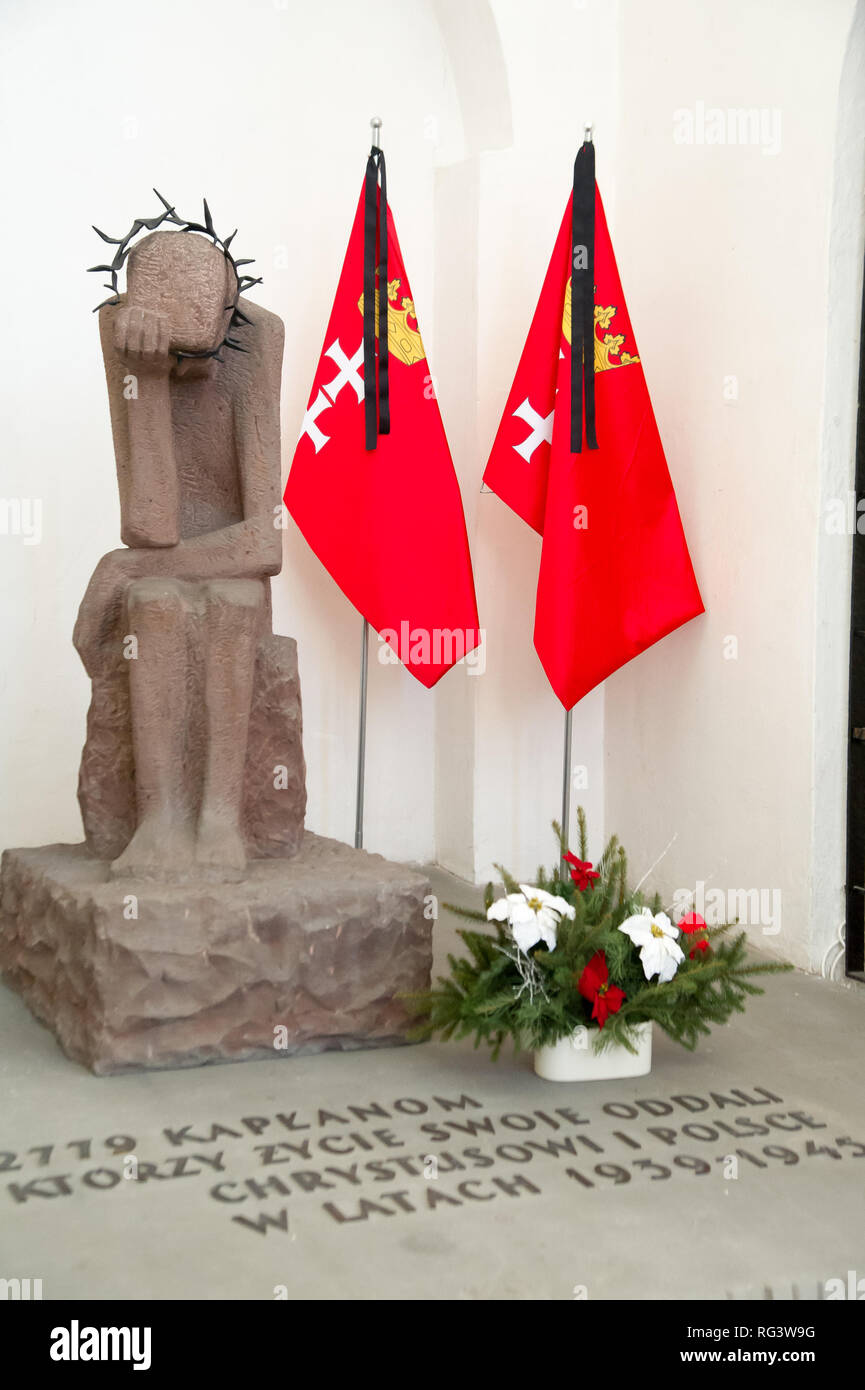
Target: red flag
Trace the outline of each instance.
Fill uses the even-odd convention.
[[[633,657],[704,610],[702,604],[624,298],[599,193],[595,189],[594,294],[594,388],[598,448],[571,453],[571,247],[572,205],[569,201],[528,336],[484,476],[489,487],[543,537],[536,603],[534,644],[553,689],[566,709]]]
[[[362,190],[334,303],[284,497],[285,503],[313,550],[350,601],[391,646],[412,674],[429,688],[480,641],[473,577],[460,491],[452,463],[391,212],[387,211],[387,286],[387,292],[390,432],[379,433],[375,449],[365,448],[363,317],[364,261],[364,194]]]

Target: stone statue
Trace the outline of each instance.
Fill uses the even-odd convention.
[[[244,786],[253,680],[261,635],[270,631],[269,577],[281,568],[279,399],[284,326],[276,316],[244,299],[238,302],[245,320],[235,339],[245,351],[223,351],[223,362],[212,356],[227,334],[238,288],[233,264],[212,241],[195,233],[156,230],[130,250],[126,295],[100,309],[100,332],[108,386],[125,547],[106,554],[94,573],[80,609],[73,641],[95,686],[80,792],[86,829],[97,850],[112,855],[112,875],[177,879],[198,875],[241,878],[249,850],[243,826]],[[303,775],[298,692],[293,692],[297,728],[286,731],[283,761],[256,770],[251,799],[268,798],[268,783],[282,766],[295,787],[279,787],[287,833],[264,853],[296,850],[303,819]],[[117,733],[116,707],[128,682],[129,734],[107,760],[104,729]],[[283,654],[285,685],[297,685],[293,642],[269,638],[293,649]],[[118,811],[117,761],[125,768],[126,805]]]
[[[133,225],[108,268],[114,297],[99,309],[125,545],[100,560],[81,604],[73,640],[93,685],[78,789],[86,842],[4,850],[0,880],[0,971],[71,1056],[99,1073],[390,1045],[406,1041],[413,1021],[406,996],[428,987],[432,955],[429,883],[421,873],[304,830],[306,795],[296,643],[271,631],[270,580],[281,564],[279,397],[284,327],[278,317],[240,296],[249,282],[215,232],[205,203],[205,225],[183,223],[164,199],[162,215]],[[127,264],[127,293],[118,292],[117,271]]]

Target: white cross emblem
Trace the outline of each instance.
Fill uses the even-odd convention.
[[[554,415],[554,409],[545,417],[535,411],[527,397],[512,415],[522,420],[531,427],[531,432],[521,444],[513,446],[516,451],[526,462],[531,463],[533,454],[542,442],[552,443]]]
[[[301,439],[305,433],[310,437],[317,453],[329,439],[317,426],[315,422],[318,416],[326,409],[330,408],[332,403],[322,390],[319,390],[316,400],[309,406],[305,414],[301,431]]]
[[[362,366],[364,356],[363,341],[350,361],[346,356],[337,338],[324,354],[332,360],[339,370],[338,375],[329,382],[324,384],[324,388],[331,400],[335,402],[340,391],[347,385],[355,390],[358,402],[362,402],[364,398],[364,382],[357,369]]]

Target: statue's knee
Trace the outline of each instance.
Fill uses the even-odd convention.
[[[207,593],[209,606],[218,608],[227,607],[242,609],[257,610],[263,607],[265,594],[262,582],[258,580],[234,579],[210,581],[207,585]]]
[[[128,610],[131,615],[139,616],[148,611],[169,612],[181,610],[184,602],[184,589],[181,581],[156,577],[147,577],[133,581],[129,586],[126,597]]]

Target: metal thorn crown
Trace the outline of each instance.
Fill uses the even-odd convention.
[[[232,329],[252,322],[237,305],[241,294],[256,284],[262,283],[262,278],[240,273],[240,267],[253,263],[254,258],[236,259],[231,255],[230,246],[236,234],[236,229],[224,241],[217,235],[206,199],[203,201],[204,223],[188,221],[178,216],[175,209],[158,191],[153,189],[163,206],[163,211],[150,219],[136,219],[127,233],[121,238],[110,237],[94,225],[94,229],[103,241],[117,248],[111,263],[90,267],[88,272],[104,272],[109,274],[111,281],[104,286],[112,291],[112,296],[97,305],[93,313],[106,305],[119,303],[118,276],[123,267],[135,238],[143,231],[154,231],[165,223],[170,223],[184,232],[201,233],[211,238],[214,245],[220,249],[234,272],[237,288],[233,301],[223,307],[232,310],[227,333],[216,348],[200,352],[174,352],[178,360],[212,358],[220,362],[224,360],[220,355],[223,347],[239,352],[248,351],[231,334]]]

